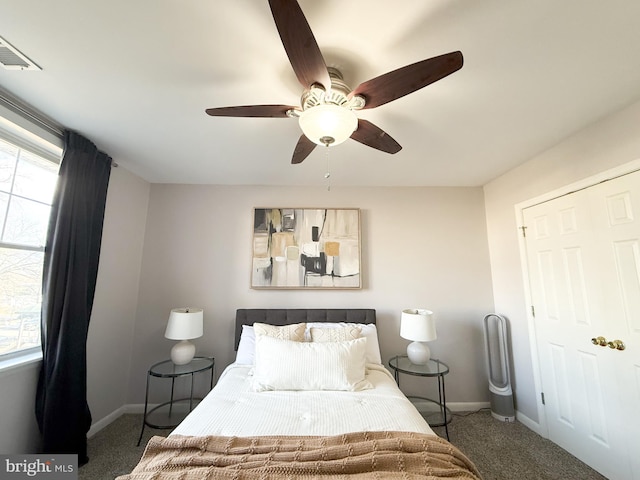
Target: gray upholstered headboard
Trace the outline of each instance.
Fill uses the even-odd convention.
[[[235,334],[235,340],[234,347],[237,351],[242,331],[242,325],[252,325],[256,322],[265,323],[275,325],[282,325],[307,322],[326,322],[337,323],[341,322],[375,324],[376,322],[376,313],[375,309],[238,309],[236,313]]]

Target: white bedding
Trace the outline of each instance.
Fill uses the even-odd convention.
[[[250,373],[253,366],[234,364],[226,368],[215,387],[171,434],[199,436],[210,435],[232,436],[307,435],[325,436],[360,431],[407,431],[434,434],[427,423],[411,403],[398,388],[392,376],[381,364],[366,364],[366,378],[375,388],[361,391],[271,391],[255,392],[252,388]]]

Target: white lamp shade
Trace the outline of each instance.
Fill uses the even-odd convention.
[[[406,309],[402,311],[400,331],[400,336],[408,340],[422,342],[431,341],[437,338],[435,323],[432,311],[424,309]]]
[[[166,338],[174,340],[185,340],[197,338],[203,336],[203,310],[198,308],[177,308],[171,310],[165,333]]]
[[[328,104],[322,104],[310,108],[302,112],[299,118],[299,124],[306,137],[313,142],[319,145],[325,145],[334,146],[343,142],[349,138],[357,127],[358,121],[357,117],[354,112],[347,108],[336,105]]]

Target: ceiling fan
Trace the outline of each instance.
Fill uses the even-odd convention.
[[[371,122],[357,117],[355,111],[363,109],[374,108],[397,99],[437,81],[460,69],[463,64],[463,54],[457,51],[420,61],[397,69],[362,83],[352,90],[346,85],[340,72],[335,68],[327,67],[310,27],[299,5],[296,0],[269,0],[271,11],[287,55],[298,80],[304,89],[301,99],[301,107],[285,105],[256,105],[209,108],[205,112],[212,116],[281,118],[298,118],[303,132],[295,148],[291,163],[299,164],[312,152],[317,145],[334,146],[350,138],[375,149],[392,154],[397,153],[402,147],[389,135]]]

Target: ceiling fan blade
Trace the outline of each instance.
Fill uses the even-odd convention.
[[[313,151],[317,144],[308,139],[303,133],[298,141],[294,150],[293,156],[291,162],[293,164],[298,164],[308,157],[309,154]]]
[[[349,98],[358,95],[365,99],[364,109],[377,107],[413,92],[439,80],[460,69],[463,64],[463,56],[460,50],[408,65],[374,78],[359,85],[349,94]]]
[[[323,57],[308,23],[299,5],[296,0],[269,0],[273,17],[287,55],[298,80],[306,90],[314,84],[321,84],[327,92],[331,87],[331,80]]]
[[[282,105],[251,105],[247,106],[237,106],[214,108],[205,109],[207,114],[213,116],[240,117],[267,117],[271,118],[284,117],[288,117],[287,113],[288,111],[297,109],[297,107]]]
[[[370,147],[387,153],[394,154],[400,151],[402,148],[394,139],[381,129],[369,121],[363,119],[359,119],[357,128],[353,133],[350,138]]]

